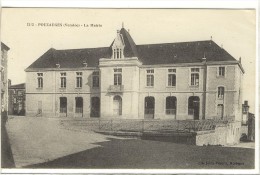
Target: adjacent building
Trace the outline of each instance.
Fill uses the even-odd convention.
[[[1,42],[1,74],[1,111],[7,111],[8,109],[8,82],[7,73],[7,69],[8,63],[7,65],[8,59],[8,51],[11,49],[8,46]]]
[[[136,45],[130,34],[125,28],[118,30],[110,46],[106,47],[79,49],[58,50],[51,48],[34,62],[26,69],[26,112],[28,116],[65,117],[87,117],[145,119],[175,119],[180,120],[193,119],[197,120],[204,119],[224,119],[228,117],[241,121],[242,119],[242,83],[244,71],[241,64],[241,60],[237,60],[233,57],[224,49],[220,47],[212,40],[174,43],[165,43]]]
[[[9,102],[8,109],[9,107],[8,114],[11,115],[25,115],[25,83],[24,83],[13,85],[12,86],[10,82],[8,90],[9,96]]]

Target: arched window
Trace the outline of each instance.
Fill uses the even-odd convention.
[[[218,99],[224,99],[224,87],[220,86],[219,88],[218,86]]]

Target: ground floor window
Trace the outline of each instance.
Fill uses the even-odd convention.
[[[100,117],[100,98],[98,97],[92,97],[91,100],[91,110],[90,117]]]
[[[177,101],[176,97],[172,96],[168,96],[170,97],[166,97],[166,114],[169,115],[176,115],[176,107]]]
[[[76,108],[75,112],[78,113],[83,113],[83,98],[81,97],[76,97],[75,100],[76,104]]]

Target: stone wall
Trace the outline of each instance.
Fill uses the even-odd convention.
[[[241,126],[241,122],[232,122],[230,123],[219,125],[216,126],[215,130],[207,131],[201,131],[197,132],[196,139],[196,145],[200,146],[207,145],[224,145],[222,146],[229,145],[234,145],[239,143]]]

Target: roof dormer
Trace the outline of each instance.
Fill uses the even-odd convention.
[[[113,42],[112,47],[112,59],[123,59],[124,57],[124,49],[125,45],[123,37],[119,30],[117,30],[117,35]]]

